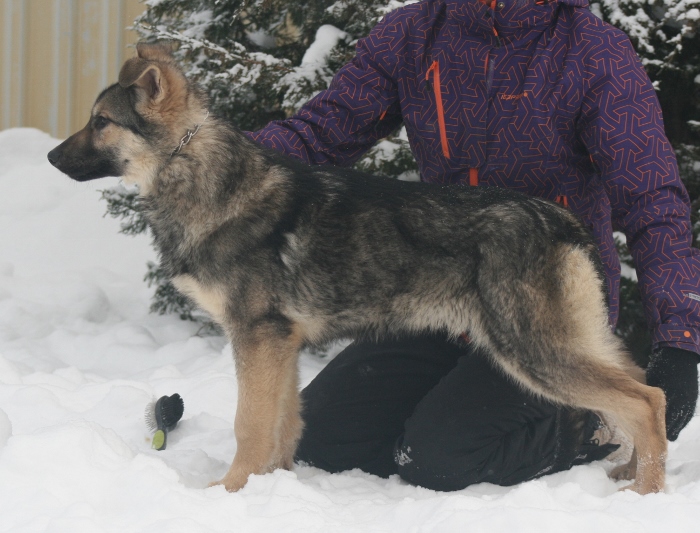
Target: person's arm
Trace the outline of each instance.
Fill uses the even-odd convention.
[[[402,36],[401,29],[390,14],[372,30],[368,37],[358,41],[355,58],[338,71],[327,90],[322,91],[309,101],[292,118],[272,122],[262,129],[249,134],[251,138],[267,146],[312,164],[332,164],[340,166],[350,165],[359,159],[379,140],[393,131],[402,123],[394,72],[397,55],[385,52],[401,47]]]
[[[648,383],[663,388],[667,398],[667,434],[672,441],[693,415],[698,393],[697,355],[700,351],[700,250],[693,248],[688,194],[679,177],[675,156],[664,131],[661,109],[653,87],[628,39],[619,32],[610,32],[608,44],[597,60],[591,62],[594,72],[588,79],[579,125],[581,137],[599,170],[611,204],[613,219],[624,231],[633,256],[648,322],[652,328],[653,356],[647,372]]]

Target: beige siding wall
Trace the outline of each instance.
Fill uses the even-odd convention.
[[[135,52],[127,46],[136,42],[137,34],[126,29],[145,8],[138,0],[0,0],[0,129],[15,127],[36,127],[62,139],[86,124],[92,103],[100,90],[116,80],[121,63]]]

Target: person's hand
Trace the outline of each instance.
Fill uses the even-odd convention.
[[[653,386],[661,388],[666,396],[666,428],[668,440],[673,441],[677,439],[680,432],[688,423],[694,414],[698,397],[698,365],[700,358],[696,353],[678,348],[664,347],[653,353],[646,372],[647,384]]]

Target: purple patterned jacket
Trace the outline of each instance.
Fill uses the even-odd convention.
[[[620,265],[612,237],[613,227],[624,231],[633,254],[654,346],[672,346],[700,353],[700,251],[691,247],[688,194],[679,178],[675,156],[665,135],[660,107],[654,90],[627,36],[590,13],[587,0],[488,0],[489,6],[478,0],[426,0],[390,12],[357,47],[356,58],[337,73],[329,88],[312,99],[291,119],[274,122],[250,135],[259,142],[314,164],[351,165],[375,143],[404,123],[423,182],[502,186],[567,204],[592,230],[605,263],[610,291],[611,324],[618,319]]]

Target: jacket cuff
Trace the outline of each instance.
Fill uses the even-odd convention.
[[[661,324],[654,329],[652,336],[652,347],[653,351],[663,347],[671,347],[686,350],[700,354],[700,329],[695,326],[688,326],[673,324]]]

